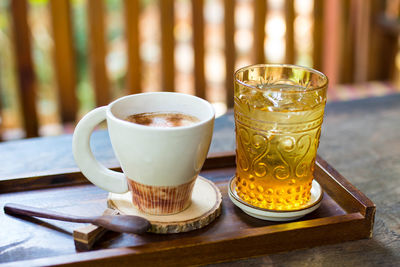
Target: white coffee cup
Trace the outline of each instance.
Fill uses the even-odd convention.
[[[85,115],[75,128],[73,139],[73,155],[78,166],[84,175],[94,184],[108,191],[116,193],[125,193],[131,191],[133,204],[143,212],[157,215],[178,213],[189,206],[193,186],[206,158],[211,143],[215,113],[210,103],[200,98],[185,94],[166,92],[153,92],[126,96],[118,99],[106,106],[97,108]],[[95,127],[106,118],[113,150],[120,163],[123,173],[110,170],[105,167],[96,160],[90,148],[90,136]],[[176,112],[194,116],[200,121],[187,126],[163,128],[141,125],[123,120],[129,115],[149,112]]]

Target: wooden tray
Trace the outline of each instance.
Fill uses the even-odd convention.
[[[227,183],[234,174],[235,168],[235,158],[233,153],[212,156],[207,159],[201,175],[215,182],[222,192],[223,198],[223,208],[221,216],[207,227],[192,232],[167,235],[147,234],[140,236],[107,232],[89,252],[77,252],[75,248],[72,233],[79,224],[40,219],[7,216],[1,209],[0,220],[0,230],[8,235],[0,241],[0,262],[11,262],[23,265],[91,264],[95,263],[112,264],[158,265],[167,266],[202,264],[225,261],[329,244],[371,237],[375,212],[375,206],[363,193],[358,190],[321,158],[317,158],[315,177],[324,189],[324,196],[321,207],[314,212],[294,222],[285,223],[267,222],[250,217],[232,204],[227,195]],[[85,179],[78,171],[53,176],[29,177],[18,180],[17,185],[26,191],[15,192],[11,182],[1,182],[1,203],[11,202],[22,203],[69,213],[94,215],[102,213],[106,207],[106,192],[90,184],[85,184]],[[61,183],[50,181],[58,181],[59,177],[66,177]],[[38,189],[38,184],[48,188]]]

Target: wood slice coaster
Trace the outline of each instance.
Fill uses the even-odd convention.
[[[214,183],[200,176],[199,176],[196,181],[193,189],[191,206],[179,213],[170,215],[152,215],[143,213],[133,205],[132,200],[131,192],[121,194],[109,193],[108,200],[108,206],[118,211],[122,214],[131,215],[135,215],[143,217],[149,220],[152,226],[149,232],[164,234],[186,232],[204,227],[216,219],[220,215],[221,211],[222,197],[220,191]]]

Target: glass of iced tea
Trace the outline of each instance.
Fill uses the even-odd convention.
[[[310,193],[313,177],[314,166],[321,130],[326,99],[328,80],[324,74],[313,69],[294,65],[280,64],[263,64],[245,67],[238,70],[235,74],[234,109],[235,119],[237,167],[235,182],[235,189],[239,197],[244,201],[256,207],[272,210],[297,210],[305,206],[310,199]]]

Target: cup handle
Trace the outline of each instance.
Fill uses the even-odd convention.
[[[80,170],[88,180],[97,186],[110,192],[117,193],[124,193],[128,191],[128,187],[126,179],[123,173],[110,170],[100,163],[94,156],[90,147],[90,137],[95,127],[100,123],[106,119],[106,112],[107,106],[102,106],[91,111],[82,118],[77,125],[73,134],[72,147],[74,158]]]

